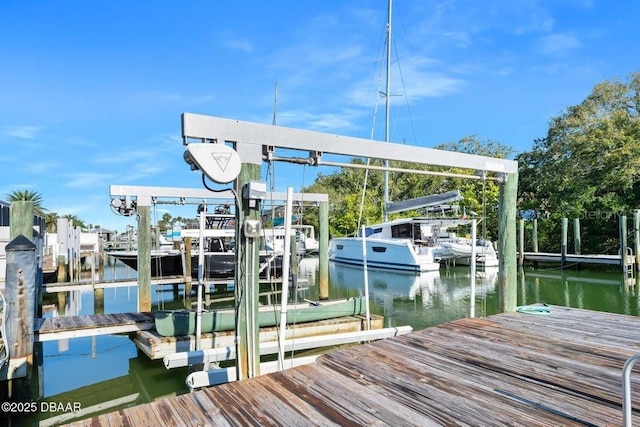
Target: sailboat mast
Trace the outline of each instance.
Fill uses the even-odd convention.
[[[389,133],[390,109],[390,89],[391,47],[391,39],[392,29],[391,25],[392,19],[392,0],[389,0],[388,5],[388,14],[386,40],[387,49],[386,62],[386,82],[385,95],[386,99],[385,106],[385,143],[390,141]],[[388,170],[389,162],[386,158],[384,164],[385,169],[383,173],[383,182],[384,192],[383,199],[384,203],[383,210],[383,216],[384,222],[388,222],[387,204],[389,201],[389,190],[388,192],[389,184],[389,174]]]
[[[276,81],[274,89],[274,102],[272,125],[277,125],[277,117],[278,97],[278,84]]]

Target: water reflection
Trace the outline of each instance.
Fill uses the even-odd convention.
[[[416,274],[374,269],[367,270],[370,298],[373,308],[372,313],[385,315],[385,323],[390,326],[411,325],[414,329],[418,329],[455,319],[469,316],[471,291],[470,269],[466,267],[459,267],[446,270]],[[339,295],[365,294],[363,267],[350,266],[334,263],[329,263],[329,280],[334,292]],[[482,316],[486,313],[486,299],[496,293],[497,269],[493,268],[485,271],[478,271],[476,275],[475,300],[476,304],[475,314]]]
[[[551,269],[545,270],[528,270],[521,273],[518,295],[518,302],[522,305],[539,302],[570,307],[624,314],[639,315],[638,292],[640,285],[638,278],[625,278],[621,273],[606,271],[578,271]]]

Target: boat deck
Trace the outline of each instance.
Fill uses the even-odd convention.
[[[124,409],[72,424],[85,426],[163,425],[187,426],[198,425],[392,425],[415,426],[460,425],[593,426],[622,424],[622,368],[627,358],[640,351],[640,318],[636,317],[552,306],[550,315],[505,313],[480,319],[462,319],[394,338],[335,351],[319,357],[316,363]],[[640,424],[640,375],[633,375],[634,393],[633,424]]]

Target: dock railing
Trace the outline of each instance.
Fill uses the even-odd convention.
[[[632,415],[631,394],[631,372],[633,367],[638,360],[640,360],[640,354],[636,354],[630,357],[625,363],[623,369],[623,427],[632,427],[632,420],[631,413]]]

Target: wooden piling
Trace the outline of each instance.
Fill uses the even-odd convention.
[[[104,314],[104,288],[97,288],[93,290],[94,312],[93,314],[96,315]]]
[[[319,299],[329,299],[329,264],[328,257],[329,235],[329,229],[328,214],[329,208],[328,201],[323,201],[319,203],[319,249],[318,253],[319,263],[318,279],[319,289]]]
[[[243,227],[247,220],[260,220],[260,200],[249,200],[243,196],[241,210],[236,213],[236,265],[242,265],[247,268],[236,268],[235,280],[236,284],[236,303],[239,310],[238,316],[237,371],[239,381],[240,380],[260,375],[259,337],[259,329],[253,320],[253,316],[257,316],[259,297],[259,238],[248,238],[244,232]],[[239,143],[236,148],[243,159],[242,151],[252,162],[242,163],[240,174],[236,180],[236,190],[240,195],[251,181],[260,180],[261,160],[260,146],[257,151],[254,147]]]
[[[499,299],[500,311],[505,312],[514,312],[517,307],[517,268],[516,253],[517,249],[516,244],[516,207],[518,176],[518,173],[504,174],[504,181],[500,187],[499,202],[498,227],[498,246],[499,268],[497,281],[497,285],[499,292]]]
[[[561,269],[565,269],[566,267],[567,246],[568,236],[568,218],[562,218],[561,221]]]
[[[138,219],[137,223],[138,227],[137,251],[138,261],[137,259],[138,285],[138,312],[147,312],[151,311],[151,243],[151,223],[150,206],[142,205],[138,204],[137,209]]]
[[[522,218],[520,219],[519,220],[519,237],[518,244],[519,248],[518,255],[518,266],[522,267],[524,263],[524,250],[525,252],[524,243],[524,233],[525,223],[523,218]]]
[[[34,234],[33,225],[34,205],[33,201],[12,201],[10,207],[10,240],[12,240],[21,235],[23,235],[33,242],[33,232]]]
[[[27,400],[31,398],[30,378],[33,365],[34,331],[37,298],[36,275],[37,268],[36,245],[28,238],[23,235],[19,235],[6,246],[7,260],[7,275],[5,283],[5,296],[6,304],[4,308],[6,322],[3,326],[5,334],[4,338],[9,354],[7,374],[7,379],[26,379],[17,381],[12,388],[13,398],[20,400]]]
[[[627,247],[627,219],[625,215],[621,215],[619,218],[619,226],[620,246],[620,250],[621,270],[625,279],[628,274],[628,266],[626,261]]]
[[[633,214],[633,227],[634,243],[635,265],[636,271],[640,273],[640,209],[634,209]]]
[[[535,254],[539,251],[538,244],[538,223],[537,218],[534,218],[532,222],[532,250]]]
[[[67,266],[66,261],[66,257],[63,255],[58,255],[57,260],[57,265],[56,269],[57,275],[57,282],[59,283],[63,283],[67,281],[68,279]]]
[[[297,251],[297,246],[295,230],[290,236],[290,267],[291,273],[289,282],[291,287],[295,290],[297,289],[298,269],[298,263],[299,257]],[[282,275],[287,274],[287,272],[283,272]],[[283,300],[282,303],[286,303]]]
[[[574,253],[578,255],[582,254],[581,253],[581,242],[580,223],[580,219],[578,218],[574,218],[573,224],[574,242]]]
[[[67,296],[68,292],[57,292],[57,310],[59,315],[64,316],[66,313],[66,306]]]
[[[183,267],[184,265],[185,285],[185,296],[191,295],[192,290],[192,284],[191,267],[192,269],[191,260],[191,255],[192,241],[191,237],[184,237],[184,253],[183,251],[184,260]]]

